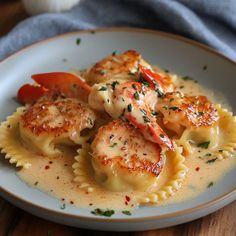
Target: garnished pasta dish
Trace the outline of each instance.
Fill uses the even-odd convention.
[[[129,50],[119,54],[115,52],[99,61],[91,67],[83,70],[71,72],[54,72],[32,75],[33,84],[25,84],[17,91],[17,98],[22,105],[0,125],[0,149],[6,159],[16,167],[17,174],[30,185],[58,198],[62,210],[69,204],[91,209],[91,213],[96,215],[111,216],[116,211],[120,211],[127,215],[131,215],[132,209],[144,205],[150,205],[155,206],[173,203],[195,197],[205,191],[209,191],[220,177],[236,164],[234,156],[236,147],[236,122],[231,112],[216,98],[212,92],[202,87],[192,78],[188,76],[179,76],[156,66],[151,65],[142,58],[141,54],[133,50]]]

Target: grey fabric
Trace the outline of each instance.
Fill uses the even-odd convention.
[[[43,39],[66,32],[87,29],[93,29],[99,27],[124,26],[148,28],[161,30],[178,34],[191,38],[206,44],[214,48],[223,53],[232,59],[236,61],[236,0],[142,0],[82,0],[79,4],[70,11],[59,13],[42,14],[37,16],[28,18],[20,23],[8,34],[0,39],[0,59],[4,58],[23,47]]]

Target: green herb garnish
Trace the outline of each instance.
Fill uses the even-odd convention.
[[[210,164],[215,162],[218,158],[217,157],[206,161],[207,164]]]
[[[208,188],[212,187],[214,183],[212,182],[210,182],[207,187]]]
[[[117,144],[118,143],[112,143],[114,144],[110,145],[111,148],[115,147]]]
[[[148,115],[147,114],[145,110],[140,108],[140,110],[144,115]]]
[[[218,152],[223,153],[223,150],[218,150]]]
[[[158,112],[154,111],[153,111],[150,113],[154,116],[157,116],[158,114]]]
[[[134,98],[137,100],[139,100],[139,93],[136,91],[134,94]]]
[[[107,87],[103,86],[97,91],[106,91],[107,89]]]
[[[169,70],[168,69],[164,69],[165,74],[166,73],[169,73]]]
[[[52,236],[53,235],[52,230],[48,230],[47,235],[48,236]]]
[[[197,112],[196,115],[199,116],[203,116],[204,114],[204,112],[200,111],[201,112]]]
[[[165,134],[163,134],[158,135],[162,138],[166,137],[163,135]]]
[[[60,209],[64,210],[66,207],[65,203],[63,203],[60,207]]]
[[[91,34],[95,34],[96,32],[93,30],[90,31]]]
[[[207,65],[204,65],[203,68],[204,71],[207,70]]]
[[[113,51],[112,54],[112,56],[116,56],[117,52],[118,51]]]
[[[113,81],[111,85],[113,90],[116,88],[114,87],[120,83],[118,81],[114,81],[114,83]]]
[[[164,94],[160,89],[156,89],[156,91],[158,95],[159,98],[160,96],[160,98],[164,96]]]
[[[211,156],[212,154],[211,153],[207,153],[207,154],[204,155],[206,156]]]
[[[93,214],[97,216],[111,217],[115,212],[114,210],[108,210],[110,209],[106,210],[102,210],[98,208],[97,208],[93,211],[91,211],[91,214]]]
[[[169,108],[167,107],[169,106],[165,105],[161,107],[164,108],[166,110]]]
[[[37,181],[33,184],[36,186],[37,186],[39,182]]]
[[[141,82],[144,86],[149,87],[150,86],[149,82],[148,82],[144,80]]]
[[[130,104],[128,104],[127,108],[128,112],[132,112],[132,105]]]
[[[132,215],[130,211],[126,210],[123,210],[122,213],[129,216]]]
[[[189,76],[185,76],[181,78],[185,81],[191,80],[195,80],[191,77]]]
[[[79,38],[77,38],[76,43],[78,46],[81,42],[81,39]]]
[[[106,74],[106,70],[100,70],[100,72],[98,72],[102,75],[105,75]]]
[[[179,109],[179,107],[173,106],[174,107],[169,107],[169,109],[175,111]]]
[[[203,142],[198,144],[197,147],[200,147],[206,149],[209,147],[210,141],[206,141],[208,142]]]
[[[144,123],[146,123],[150,122],[150,120],[145,114],[143,117]]]
[[[168,101],[172,102],[174,99],[175,98],[172,98]]]

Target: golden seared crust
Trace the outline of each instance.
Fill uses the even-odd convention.
[[[121,120],[114,120],[107,125],[100,128],[92,144],[92,164],[99,182],[104,182],[104,176],[106,176],[105,185],[108,189],[119,191],[125,189],[146,189],[152,185],[156,181],[156,177],[160,174],[163,166],[161,150],[158,145],[146,140],[140,132],[131,125]]]
[[[120,79],[130,77],[130,73],[133,73],[137,71],[138,65],[140,63],[141,59],[141,54],[137,52],[134,50],[130,50],[118,55],[112,55],[105,58],[95,64],[88,72],[86,76],[88,83],[94,85],[92,84],[104,82],[110,79]],[[142,61],[142,63],[146,63],[144,62]]]
[[[175,92],[171,93],[166,93],[164,97],[160,101],[157,105],[157,109],[164,115],[164,122],[177,123],[185,127],[193,126],[198,127],[203,126],[207,127],[208,126],[212,126],[219,118],[215,105],[208,100],[206,96],[184,96],[179,92]]]
[[[33,134],[37,135],[46,134],[52,134],[58,136],[71,130],[75,128],[82,130],[85,128],[90,128],[94,125],[95,115],[93,111],[87,107],[83,105],[75,99],[61,99],[57,101],[42,101],[35,104],[28,109],[21,117],[21,124],[24,129],[30,130]]]

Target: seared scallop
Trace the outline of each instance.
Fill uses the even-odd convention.
[[[161,112],[163,116],[163,122],[165,127],[179,134],[183,131],[184,127],[192,127],[190,126],[199,127],[209,127],[213,125],[219,118],[217,110],[214,104],[208,100],[206,96],[185,96],[179,92],[173,92],[171,93],[166,93],[164,97],[159,100],[157,104],[157,111]]]
[[[95,113],[89,108],[79,102],[75,99],[61,99],[54,101],[41,101],[29,107],[24,113],[21,117],[19,125],[20,136],[23,142],[27,147],[31,147],[40,153],[45,155],[52,156],[60,154],[60,150],[57,147],[57,145],[74,145],[79,143],[86,138],[81,136],[81,131],[92,128],[94,124],[95,118]]]
[[[87,81],[90,85],[94,85],[96,83],[101,83],[111,79],[116,79],[131,80],[133,76],[134,78],[134,73],[137,72],[138,68],[138,64],[140,64],[151,67],[141,58],[141,54],[137,52],[134,50],[129,50],[125,52],[117,55],[115,54],[108,56],[95,64],[88,72],[85,76]]]
[[[91,146],[92,150],[92,158],[91,160],[95,175],[95,179],[101,184],[112,191],[139,190],[146,190],[155,184],[163,166],[163,162],[161,149],[159,145],[146,140],[140,132],[128,123],[119,119],[113,121],[106,125],[100,128]]]

